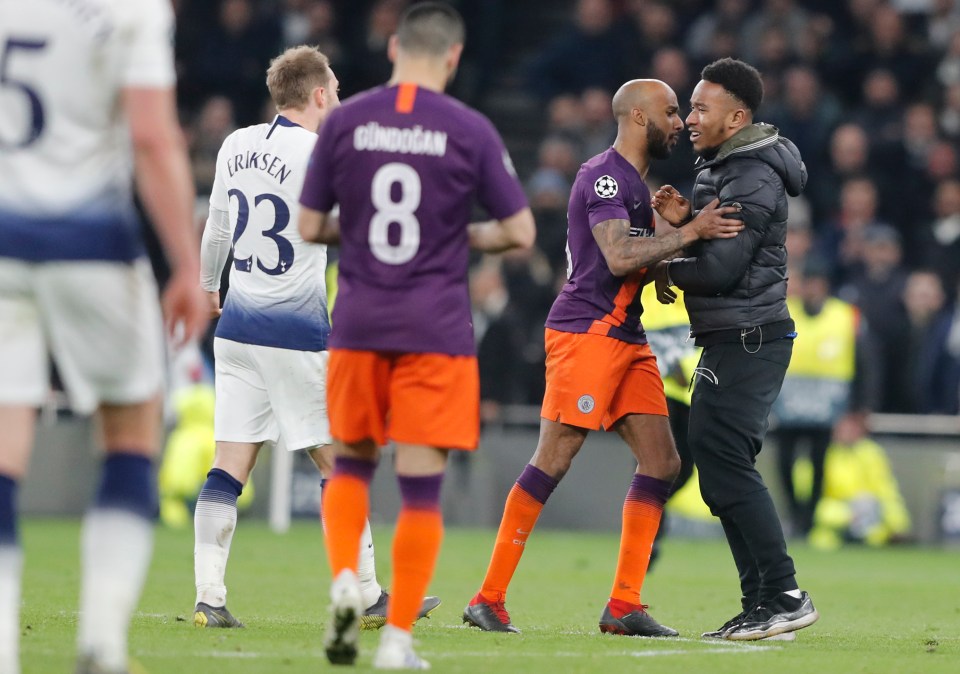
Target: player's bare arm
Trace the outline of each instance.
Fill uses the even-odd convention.
[[[162,305],[168,330],[179,329],[179,339],[187,340],[203,332],[208,319],[207,305],[196,282],[199,271],[198,241],[192,225],[194,192],[185,142],[177,120],[173,88],[131,88],[123,90],[122,101],[129,124],[134,155],[138,190],[163,246],[166,255],[174,272],[163,293]]]
[[[528,249],[534,245],[536,235],[534,219],[530,208],[525,208],[517,213],[502,220],[494,220],[483,222],[473,223],[468,226],[469,243],[472,249],[484,252],[501,252],[515,248]]]
[[[740,220],[731,219],[723,216],[739,211],[736,207],[717,208],[719,201],[715,199],[689,223],[663,236],[652,238],[630,236],[630,222],[624,219],[613,219],[602,222],[595,226],[592,231],[611,272],[616,276],[623,276],[640,270],[673,255],[699,239],[733,238],[745,227]]]
[[[672,185],[663,185],[654,195],[651,201],[652,206],[664,220],[676,228],[691,218],[691,206],[689,201],[684,197]]]
[[[307,242],[327,244],[339,244],[340,238],[339,219],[330,213],[323,213],[301,205],[298,227],[302,239]]]

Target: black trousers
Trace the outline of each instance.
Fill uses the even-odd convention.
[[[793,339],[780,339],[760,344],[724,343],[706,346],[701,359],[691,405],[688,443],[698,468],[702,496],[714,515],[720,519],[739,573],[743,604],[746,609],[754,603],[797,588],[794,563],[787,551],[783,531],[771,497],[755,465],[767,428],[770,409],[780,390],[793,348]]]
[[[814,427],[810,428],[779,428],[776,433],[778,448],[778,471],[781,483],[791,508],[791,518],[796,534],[807,534],[812,528],[815,510],[823,491],[825,460],[832,433],[831,427]],[[793,480],[793,470],[796,459],[798,447],[807,444],[809,455],[813,470],[813,480],[811,493],[808,500],[802,501],[797,496]]]

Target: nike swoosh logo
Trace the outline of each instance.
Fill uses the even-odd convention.
[[[517,530],[516,528],[516,533],[520,535],[528,535],[532,532],[528,531],[525,531],[519,528]]]

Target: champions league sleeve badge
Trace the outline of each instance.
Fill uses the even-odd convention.
[[[617,181],[611,175],[604,175],[597,179],[594,185],[594,188],[597,195],[602,198],[612,198],[617,194],[619,189]]]

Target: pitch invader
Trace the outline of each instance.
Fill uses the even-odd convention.
[[[324,476],[333,468],[326,404],[327,339],[330,331],[325,289],[326,247],[304,243],[297,230],[298,201],[317,130],[331,110],[338,106],[338,82],[326,56],[311,46],[292,47],[273,60],[267,73],[267,85],[278,113],[272,122],[241,129],[228,136],[219,152],[209,214],[201,245],[201,285],[207,293],[212,314],[221,316],[214,341],[216,402],[214,464],[199,495],[195,513],[195,557],[196,605],[193,622],[199,627],[243,627],[226,607],[225,573],[237,517],[237,502],[264,442],[281,440],[288,450],[306,450]],[[361,621],[365,628],[378,628],[385,622],[387,595],[376,580],[372,536],[366,522],[360,548],[360,575],[365,613]],[[218,289],[231,244],[234,249],[229,291],[221,312]],[[424,617],[440,604],[436,597],[426,597],[417,617]]]

